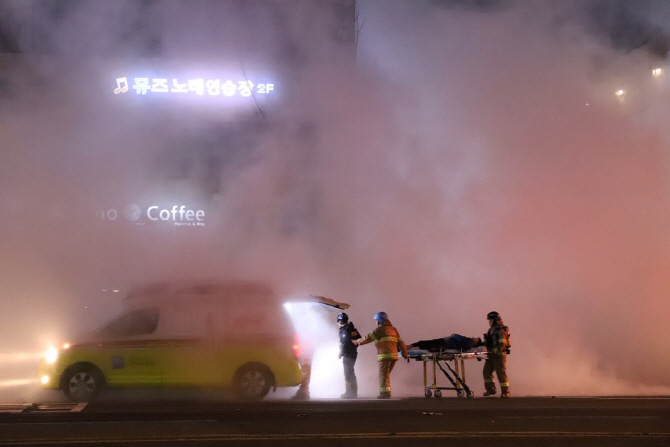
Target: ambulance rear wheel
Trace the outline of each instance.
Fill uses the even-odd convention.
[[[259,364],[249,364],[240,368],[235,375],[234,387],[237,397],[243,400],[259,400],[264,398],[268,393],[274,382],[272,373],[265,365]]]
[[[92,402],[100,393],[105,385],[105,380],[101,371],[93,365],[74,365],[67,369],[62,376],[61,386],[63,391],[68,399],[73,402]]]

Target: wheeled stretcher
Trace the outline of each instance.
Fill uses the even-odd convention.
[[[412,349],[408,350],[408,360],[412,359],[423,362],[424,395],[428,398],[434,396],[438,398],[442,397],[442,390],[455,390],[458,397],[465,397],[471,398],[475,395],[470,389],[466,383],[465,366],[465,360],[472,359],[485,359],[487,353],[486,349],[481,347],[465,351],[453,349],[442,350],[438,352],[434,352],[423,350]],[[438,386],[437,375],[438,367],[452,386]],[[432,383],[428,383],[428,370],[429,366],[432,372]]]

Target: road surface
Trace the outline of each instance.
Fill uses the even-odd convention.
[[[286,400],[272,400],[250,403],[211,399],[107,399],[91,404],[61,403],[0,404],[0,446],[16,445],[87,446],[210,446],[217,445],[240,446],[432,446],[443,445],[466,446],[635,446],[639,447],[670,446],[670,397],[644,398],[472,398],[444,397],[440,399],[410,398],[385,400],[363,399],[354,400],[324,399],[301,402]]]

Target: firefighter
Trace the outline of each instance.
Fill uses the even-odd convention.
[[[340,347],[339,356],[342,360],[343,364],[345,381],[345,393],[341,395],[341,398],[357,398],[357,382],[354,367],[357,357],[357,347],[352,341],[362,338],[346,313],[340,313],[337,317],[337,322],[339,326]]]
[[[483,396],[492,396],[496,394],[496,386],[493,377],[494,370],[500,385],[502,398],[507,398],[511,397],[509,386],[509,382],[506,370],[506,358],[510,351],[510,333],[508,327],[504,325],[501,317],[498,312],[493,311],[487,314],[487,318],[489,325],[489,330],[484,336],[484,342],[488,352],[483,371],[484,384],[486,390]]]
[[[355,345],[359,346],[374,342],[378,353],[377,357],[379,370],[379,379],[380,387],[378,399],[387,399],[391,397],[391,390],[390,375],[398,359],[398,347],[400,347],[403,357],[408,357],[407,347],[401,338],[397,330],[391,323],[385,312],[379,312],[374,315],[374,320],[378,321],[375,330],[365,336],[364,338],[352,341]]]
[[[302,374],[302,380],[292,400],[310,400],[310,385],[313,359],[316,351],[319,335],[322,330],[325,335],[329,332],[323,329],[321,325],[323,321],[331,321],[332,316],[328,316],[328,320],[324,320],[326,316],[320,307],[309,304],[299,307],[301,313],[299,318],[294,318],[293,320],[300,344],[300,356],[299,361]]]
[[[296,393],[292,398],[292,400],[310,400],[310,388],[312,364],[314,353],[313,348],[306,343],[301,343],[301,347],[302,351],[299,362],[301,367],[302,379],[299,387]]]

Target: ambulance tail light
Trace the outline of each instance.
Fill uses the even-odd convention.
[[[294,334],[292,346],[292,348],[295,358],[298,359],[300,358],[300,345],[299,338],[297,334]]]

